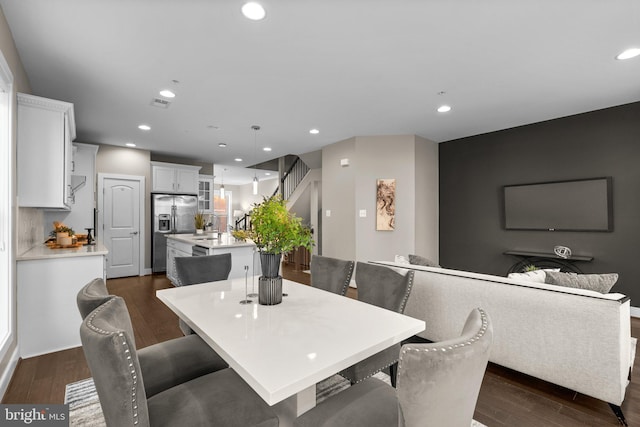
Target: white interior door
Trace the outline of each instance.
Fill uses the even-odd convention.
[[[99,180],[102,188],[102,205],[100,209],[102,222],[102,241],[109,251],[106,264],[106,272],[107,278],[113,278],[140,275],[140,258],[141,228],[143,223],[141,219],[141,188],[144,188],[139,177],[117,177],[101,176]]]

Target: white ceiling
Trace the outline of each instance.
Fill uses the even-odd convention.
[[[244,1],[184,0],[0,0],[35,95],[74,102],[78,141],[118,145],[133,141],[142,149],[236,167],[250,165],[287,154],[303,154],[352,136],[414,134],[440,142],[640,100],[640,57],[620,62],[613,57],[629,46],[640,47],[640,0],[317,0],[264,0],[267,18],[258,22],[246,20],[239,11]],[[163,87],[178,93],[167,110],[149,105]],[[450,104],[454,110],[445,114],[435,112],[440,104]],[[254,149],[254,123],[263,127],[256,135],[258,150]],[[136,127],[144,122],[153,128],[145,133]],[[311,127],[320,129],[319,135],[308,134]],[[264,145],[274,148],[269,154],[260,150]],[[226,149],[218,148],[219,141],[229,144]]]

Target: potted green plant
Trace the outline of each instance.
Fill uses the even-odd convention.
[[[280,196],[276,195],[268,198],[264,197],[262,202],[254,205],[250,215],[251,219],[251,228],[249,235],[259,250],[261,263],[262,275],[259,279],[259,303],[264,304],[276,304],[281,302],[282,294],[281,288],[282,284],[282,278],[279,274],[281,255],[298,247],[305,247],[310,251],[314,243],[310,229],[302,224],[302,219],[287,210],[286,203]],[[274,298],[263,298],[262,288],[266,289],[271,283],[275,288],[270,291]],[[263,302],[268,300],[278,302]]]
[[[203,212],[199,211],[194,215],[194,224],[196,229],[196,233],[201,235],[204,231],[205,225],[205,216]]]

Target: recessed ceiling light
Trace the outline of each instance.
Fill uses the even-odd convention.
[[[151,127],[145,124],[142,124],[137,127],[141,130],[143,130],[147,131],[151,129]]]
[[[132,143],[126,143],[125,145],[129,147],[136,147],[136,144]]]
[[[241,10],[244,16],[249,19],[255,21],[262,20],[266,16],[266,12],[264,8],[259,3],[253,2],[248,2],[243,5]]]
[[[308,132],[311,134],[319,134],[319,130],[314,128],[315,129],[312,129]]]
[[[173,98],[176,96],[175,93],[170,90],[166,89],[164,89],[159,92],[161,96],[168,98]]]
[[[617,54],[616,59],[621,60],[629,59],[637,56],[640,55],[640,48],[631,48],[624,51],[618,55]]]
[[[447,105],[442,105],[436,110],[441,113],[449,112],[451,109],[451,107]]]
[[[218,146],[222,148],[228,147],[227,146],[227,144],[222,142],[217,144],[219,145]]]
[[[264,146],[263,151],[268,152],[272,151],[272,148],[270,147],[265,147]]]
[[[238,162],[242,162],[244,160],[241,158],[235,158],[234,161]]]
[[[265,172],[266,177],[267,176],[270,176],[272,174],[269,172]]]

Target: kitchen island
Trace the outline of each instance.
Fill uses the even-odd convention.
[[[245,277],[245,266],[249,267],[248,275],[251,277],[255,274],[259,274],[260,268],[260,261],[257,252],[256,245],[249,239],[243,242],[237,240],[227,233],[222,233],[220,239],[216,233],[213,234],[167,234],[167,276],[174,285],[177,283],[177,277],[175,271],[175,257],[190,256],[209,255],[231,253],[232,257],[232,266],[229,279]]]
[[[17,316],[19,356],[25,358],[61,350],[81,345],[79,331],[81,320],[76,304],[77,293],[87,283],[97,277],[105,278],[105,257],[109,252],[102,243],[66,249],[52,249],[43,244],[34,247],[17,257]]]

